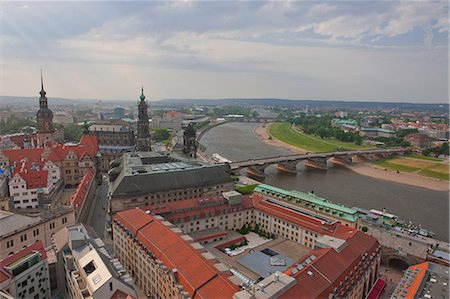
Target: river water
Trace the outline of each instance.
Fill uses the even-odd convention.
[[[269,166],[266,170],[266,177],[263,182],[271,185],[289,190],[298,190],[304,192],[313,191],[317,195],[347,206],[381,210],[386,207],[387,212],[394,214],[405,220],[409,220],[435,232],[436,238],[445,241],[449,241],[449,198],[447,192],[434,191],[402,184],[385,181],[357,174],[346,168],[329,164],[329,170],[318,170],[306,168],[300,162],[297,174],[292,174],[280,172],[273,166]],[[253,129],[259,124],[251,123],[228,123],[211,129],[206,133],[199,142],[206,147],[205,152],[209,157],[214,153],[218,153],[228,159],[234,161],[274,156],[293,153],[291,151],[273,146],[263,142],[254,134]]]

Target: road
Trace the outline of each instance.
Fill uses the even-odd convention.
[[[107,199],[108,181],[103,180],[101,184],[96,191],[95,198],[88,216],[87,224],[91,226],[97,233],[99,237],[103,239],[104,235],[105,224],[107,204]]]

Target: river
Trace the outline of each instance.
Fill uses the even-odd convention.
[[[435,232],[436,238],[445,241],[449,242],[449,198],[447,192],[433,191],[426,189],[372,178],[357,174],[343,167],[329,165],[329,170],[318,170],[306,168],[300,162],[297,175],[280,172],[273,165],[267,168],[264,183],[289,190],[297,190],[305,192],[313,191],[317,195],[350,207],[355,206],[366,209],[377,209],[381,210],[385,207],[388,212],[396,215],[405,220],[409,220]],[[211,129],[205,133],[200,142],[205,148],[205,153],[210,156],[214,153],[218,153],[228,159],[234,161],[288,154],[292,153],[291,151],[273,146],[263,142],[254,134],[253,129],[259,124],[251,123],[228,123]]]

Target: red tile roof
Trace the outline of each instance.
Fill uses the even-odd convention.
[[[43,260],[47,258],[46,252],[44,248],[43,244],[41,240],[39,240],[34,243],[28,247],[24,248],[10,256],[0,261],[0,267],[3,272],[3,275],[7,274],[11,276],[12,278],[12,273],[9,272],[5,267],[6,267],[15,261],[25,256],[30,253],[35,252],[39,252],[40,254],[40,260]],[[0,273],[2,273],[1,270]]]
[[[76,213],[78,213],[81,208],[86,197],[89,189],[89,187],[93,178],[93,172],[90,170],[88,170],[83,177],[75,192],[72,196],[70,200],[71,205],[75,208]]]
[[[322,234],[335,236],[345,240],[354,234],[355,229],[350,228],[343,225],[339,222],[335,222],[334,224],[323,224],[323,221],[313,217],[306,216],[281,206],[271,203],[267,201],[263,200],[263,197],[257,194],[253,194],[253,202],[255,209],[259,210],[273,216],[298,225],[302,227]]]
[[[218,262],[214,260],[208,260],[202,256],[200,251],[195,249],[179,235],[150,215],[139,209],[134,209],[117,213],[114,219],[135,233],[137,232],[136,238],[170,269],[177,269],[176,275],[180,284],[182,284],[191,297],[198,296],[204,298],[231,298],[235,292],[239,291],[239,287],[230,282],[227,278],[231,275],[219,272],[213,265]]]
[[[18,163],[22,160],[26,160],[30,162],[41,162],[42,160],[42,154],[45,150],[42,148],[37,148],[33,149],[22,149],[4,150],[3,153],[9,160],[11,166],[14,162]]]
[[[19,149],[7,150],[3,151],[3,153],[9,160],[10,166],[15,162],[17,163],[22,160],[26,160],[30,162],[43,162],[43,154],[45,150],[50,152],[48,156],[45,160],[57,161],[61,161],[65,159],[69,152],[69,151],[73,151],[77,155],[78,159],[82,159],[86,153],[89,157],[93,158],[98,151],[98,144],[97,140],[95,136],[82,136],[78,145],[64,145],[60,144],[49,148]]]
[[[44,188],[48,186],[48,171],[46,170],[41,169],[35,170],[26,169],[23,171],[17,172],[13,172],[13,175],[17,174],[26,181],[26,188],[29,189]]]
[[[374,238],[358,230],[354,235],[346,240],[346,247],[339,252],[331,248],[324,248],[311,251],[307,256],[302,258],[300,262],[314,254],[317,258],[295,275],[291,273],[292,267],[285,272],[293,277],[299,282],[283,294],[280,298],[327,298],[329,293],[331,293],[335,287],[340,288],[339,283],[344,282],[346,275],[350,282],[350,272],[355,271],[355,267],[363,260],[362,255],[367,254],[367,261],[371,254],[376,251],[379,242]],[[309,271],[312,275],[308,274]]]

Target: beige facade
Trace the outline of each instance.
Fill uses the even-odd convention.
[[[44,216],[37,221],[31,224],[16,230],[0,237],[0,260],[8,256],[8,255],[21,249],[25,246],[35,243],[36,241],[41,240],[45,248],[52,245],[52,235],[63,228],[67,226],[75,224],[75,213],[73,209],[68,209],[63,211],[65,212],[51,214]],[[0,225],[4,225],[1,221]]]
[[[159,294],[163,298],[189,298],[188,292],[183,292],[182,286],[177,283],[172,271],[169,271],[162,261],[153,257],[149,254],[140,246],[129,237],[124,229],[116,223],[113,224],[114,234],[114,252],[119,261],[131,274],[134,279],[135,285],[146,295],[150,298],[150,294]]]
[[[233,182],[225,183],[218,185],[214,185],[197,188],[173,189],[166,192],[151,193],[139,196],[118,196],[110,199],[110,209],[111,213],[114,213],[136,207],[143,208],[153,204],[160,204],[178,201],[186,199],[209,196],[218,195],[222,193],[233,189]]]

